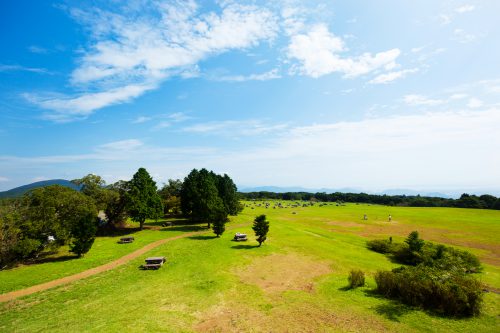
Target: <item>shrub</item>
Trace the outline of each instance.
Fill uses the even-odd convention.
[[[352,289],[366,285],[365,284],[365,276],[363,271],[359,270],[351,270],[351,271],[348,277],[349,287]]]
[[[472,276],[461,273],[445,271],[424,265],[419,265],[416,267],[401,268],[391,271],[385,271],[376,273],[375,278],[377,285],[377,292],[389,298],[397,299],[408,305],[421,307],[443,315],[454,316],[470,316],[479,315],[482,302],[482,290],[480,282]]]
[[[376,240],[371,240],[367,242],[367,247],[371,250],[383,254],[392,253],[392,248],[393,243],[392,243],[387,240],[379,239],[374,239]]]

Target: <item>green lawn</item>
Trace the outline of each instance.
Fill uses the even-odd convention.
[[[56,332],[79,331],[151,331],[174,332],[209,331],[264,331],[268,332],[305,331],[371,331],[498,332],[499,324],[500,294],[486,293],[484,314],[477,318],[455,320],[443,318],[378,297],[371,292],[374,286],[373,272],[398,266],[382,255],[366,250],[365,243],[368,235],[404,237],[407,229],[420,231],[424,239],[438,240],[472,250],[490,262],[480,278],[492,287],[500,288],[499,266],[495,263],[499,255],[500,211],[429,208],[400,208],[349,204],[341,207],[334,206],[278,209],[246,208],[242,214],[232,219],[231,224],[248,223],[237,231],[251,233],[251,222],[256,215],[265,213],[272,224],[268,240],[260,249],[252,236],[247,243],[230,242],[233,232],[228,232],[218,239],[208,233],[167,243],[151,251],[147,255],[165,255],[168,259],[167,265],[157,271],[143,271],[138,269],[144,258],[139,258],[116,269],[70,284],[0,305],[0,331],[17,332],[47,331]],[[114,244],[117,239],[99,239],[87,258],[26,267],[0,272],[0,284],[4,289],[4,282],[19,279],[28,285],[41,274],[47,280],[53,274],[68,275],[116,258],[131,250]],[[353,291],[345,289],[347,273],[354,268],[363,269],[368,276],[368,286]],[[136,234],[136,247],[163,237],[171,237],[183,231],[148,230]],[[23,284],[11,282],[10,290],[18,288]],[[393,214],[393,224],[386,223],[388,214]],[[362,221],[363,214],[368,214],[368,221]]]

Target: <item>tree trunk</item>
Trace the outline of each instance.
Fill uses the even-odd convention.
[[[210,229],[211,225],[211,224],[209,221],[207,224],[207,228]]]
[[[143,230],[144,222],[146,221],[142,220],[140,222],[140,230]]]

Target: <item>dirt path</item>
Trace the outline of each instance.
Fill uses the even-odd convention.
[[[207,233],[207,231],[198,231],[196,232],[191,232],[169,238],[158,240],[143,247],[112,262],[72,275],[61,278],[44,283],[36,285],[23,289],[10,292],[4,294],[0,294],[0,303],[9,301],[41,291],[53,288],[61,285],[66,284],[95,275],[115,268],[125,264],[134,259],[159,246],[168,242],[183,238],[189,237],[198,234]],[[247,224],[239,224],[227,229],[228,230],[243,226]]]

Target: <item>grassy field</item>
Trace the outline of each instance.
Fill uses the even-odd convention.
[[[138,258],[116,269],[70,284],[0,305],[0,332],[47,331],[55,332],[80,331],[161,331],[170,332],[217,331],[315,332],[322,331],[374,331],[498,332],[500,325],[500,295],[492,292],[485,294],[484,314],[476,318],[455,320],[444,318],[377,297],[372,291],[375,285],[372,276],[378,270],[390,269],[397,266],[385,256],[366,250],[366,239],[391,236],[403,239],[411,230],[418,230],[424,239],[453,245],[476,253],[485,264],[485,271],[478,276],[491,289],[500,290],[500,211],[435,208],[412,208],[359,205],[267,209],[251,205],[227,225],[246,224],[216,239],[209,233],[176,240],[152,250],[148,255],[165,255],[168,259],[167,265],[158,271],[143,271],[138,269],[144,258]],[[0,288],[4,291],[13,290],[84,270],[109,261],[160,238],[171,237],[199,226],[172,229],[148,230],[134,234],[136,241],[131,248],[116,244],[116,238],[99,238],[91,252],[84,259],[50,262],[0,272]],[[235,230],[251,234],[251,221],[260,213],[267,214],[271,224],[268,241],[259,249],[253,236],[247,243],[230,242]],[[368,286],[354,290],[346,290],[348,272],[354,268],[363,269],[368,276]],[[363,214],[368,214],[368,221],[362,220]],[[389,214],[393,217],[393,222],[386,221]]]

